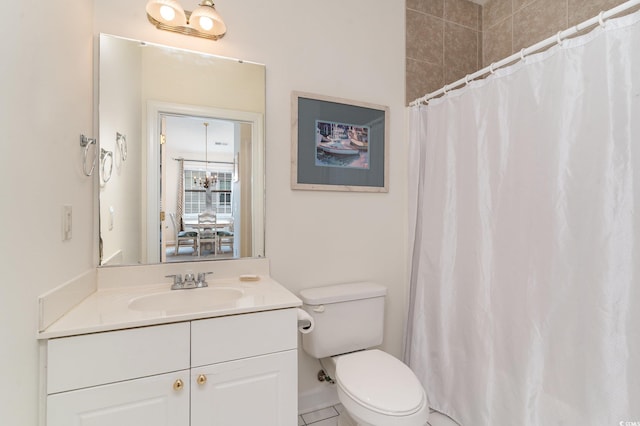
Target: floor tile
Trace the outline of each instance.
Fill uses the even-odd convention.
[[[323,409],[307,413],[301,415],[303,419],[307,425],[327,419],[332,417],[336,417],[339,413],[332,407],[328,407]]]
[[[337,426],[338,424],[338,416],[312,423],[310,426]]]

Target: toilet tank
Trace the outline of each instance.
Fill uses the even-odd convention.
[[[384,323],[384,299],[387,291],[384,286],[370,282],[358,282],[305,289],[300,292],[300,297],[303,302],[303,309],[311,315],[315,324],[313,329],[310,333],[302,335],[303,350],[317,359],[377,346],[382,343]]]

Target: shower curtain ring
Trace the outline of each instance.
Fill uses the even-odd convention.
[[[558,45],[562,46],[562,44],[563,40],[561,36],[562,32],[563,31],[559,31],[556,36],[556,40]]]
[[[605,12],[603,11],[601,11],[598,16],[598,21],[600,26],[603,27],[605,26],[605,22],[603,18]]]
[[[465,75],[465,84],[468,86],[470,82],[469,79],[469,75],[467,75],[469,74]]]
[[[491,63],[489,69],[491,74],[494,74],[495,70],[494,69],[494,63]]]
[[[521,61],[524,61],[526,56],[525,53],[525,48],[522,48],[520,52],[520,55]]]

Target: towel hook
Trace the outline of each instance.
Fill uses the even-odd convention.
[[[106,149],[101,148],[101,164],[102,178],[104,183],[107,183],[110,179],[112,174],[113,166],[113,152],[105,150]],[[109,165],[108,173],[106,168],[107,162]]]
[[[83,149],[83,173],[87,176],[91,176],[93,173],[95,168],[97,157],[98,152],[97,151],[96,138],[87,138],[84,134],[80,134],[80,145]],[[93,160],[91,162],[91,167],[89,171],[87,171],[87,164],[88,154],[89,148],[93,145],[95,145]]]
[[[121,162],[122,162],[126,161],[127,157],[127,146],[126,135],[125,135],[118,132],[116,134],[116,140]]]

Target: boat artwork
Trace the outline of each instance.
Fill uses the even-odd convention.
[[[369,131],[369,127],[358,126],[342,123],[323,121],[317,120],[316,125],[316,166],[337,167],[358,168],[369,169],[369,164],[368,135]]]

